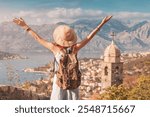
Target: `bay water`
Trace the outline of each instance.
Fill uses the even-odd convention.
[[[22,53],[21,55],[29,57],[27,58],[29,59],[24,59],[8,60],[0,60],[0,84],[3,85],[13,85],[15,81],[16,82],[23,83],[23,82],[30,81],[38,80],[39,79],[47,77],[45,76],[46,75],[42,73],[30,72],[24,72],[23,70],[26,68],[34,68],[42,66],[44,66],[48,63],[53,60],[53,56],[52,53]]]

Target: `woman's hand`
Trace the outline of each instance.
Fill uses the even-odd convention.
[[[104,24],[109,21],[112,17],[113,16],[106,16],[102,21],[101,23]]]
[[[28,26],[22,18],[15,18],[14,17],[13,22],[25,29],[29,28],[28,27]]]
[[[97,27],[97,30],[101,30],[99,29],[112,18],[112,16],[106,16]]]
[[[107,22],[113,17],[111,16],[106,16],[96,28],[84,39],[80,42],[76,44],[76,50],[78,51],[88,43],[96,34],[106,22]]]
[[[47,41],[41,37],[34,31],[28,26],[22,18],[16,18],[12,20],[14,21],[13,22],[17,24],[17,25],[21,27],[28,32],[29,32],[30,35],[37,41],[42,45],[50,50],[54,53],[56,51],[52,48],[54,48],[54,44],[50,42]]]

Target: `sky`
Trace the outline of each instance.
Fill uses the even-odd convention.
[[[117,19],[129,21],[127,20],[149,20],[150,22],[150,0],[0,0],[0,23],[3,22],[10,21],[15,17],[21,17],[25,19],[28,23],[33,24],[45,24],[49,23],[66,22],[72,22],[79,19],[95,19],[102,18],[108,15],[112,15]]]

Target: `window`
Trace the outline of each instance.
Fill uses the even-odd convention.
[[[108,75],[108,67],[106,66],[104,70],[104,74],[107,75]]]
[[[117,65],[115,68],[115,74],[119,74],[119,67]]]

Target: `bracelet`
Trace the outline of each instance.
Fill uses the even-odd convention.
[[[29,27],[26,29],[27,32],[31,30]]]
[[[96,30],[100,30],[100,28],[98,27],[96,27]]]
[[[27,32],[31,30],[30,27],[26,27],[25,30],[26,32],[27,30]]]

